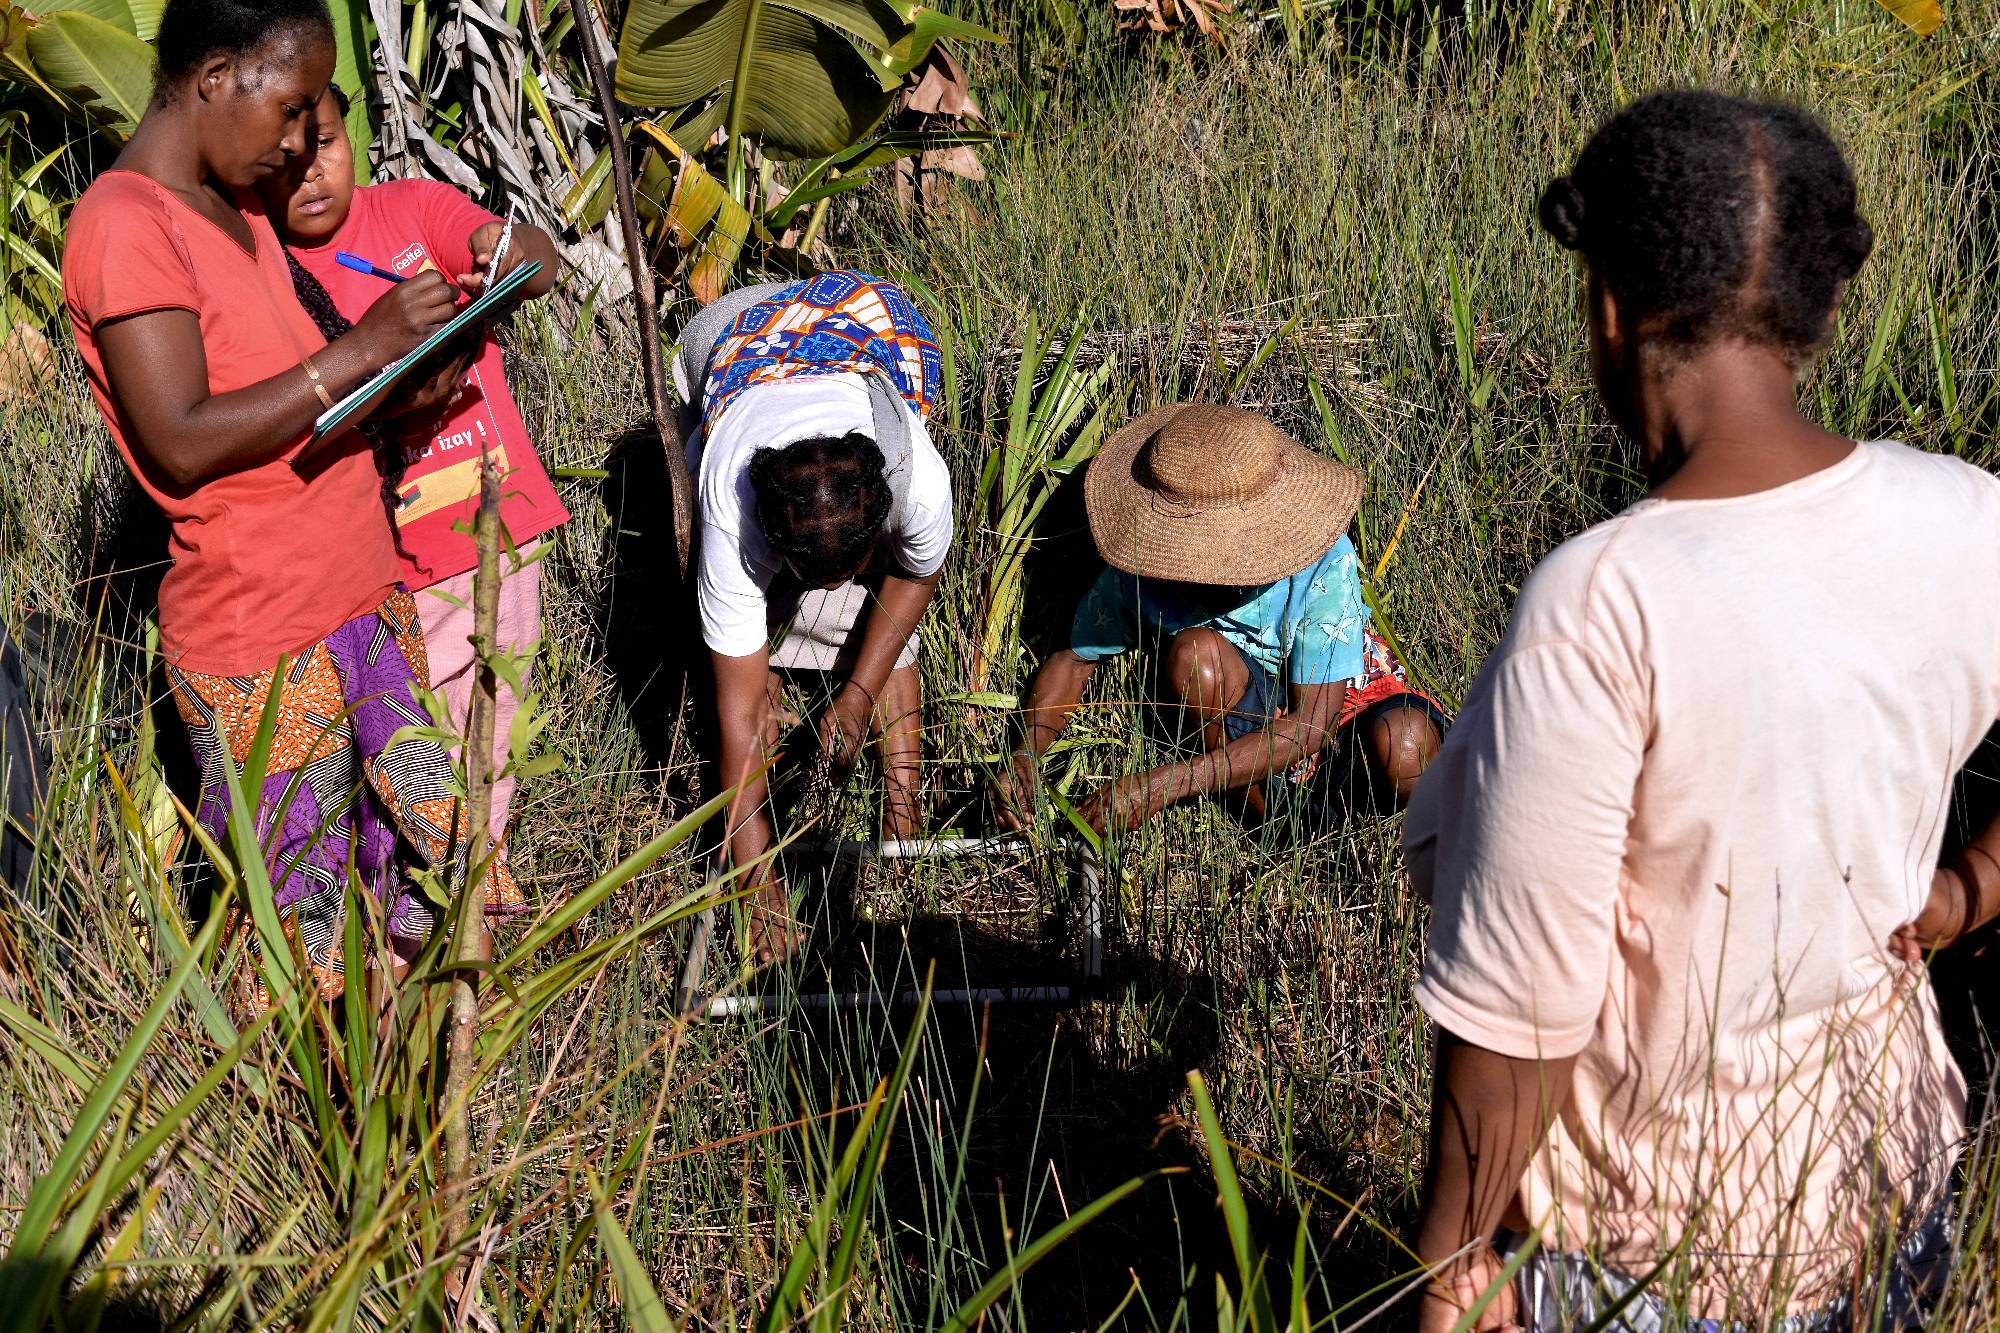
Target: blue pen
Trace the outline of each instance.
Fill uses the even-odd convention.
[[[348,252],[336,252],[336,262],[341,265],[391,282],[401,282],[405,280],[403,276],[374,264],[366,259]]]

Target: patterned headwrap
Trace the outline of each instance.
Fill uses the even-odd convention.
[[[733,321],[715,348],[702,398],[704,416],[715,421],[736,395],[749,386],[800,376],[873,371],[883,372],[920,417],[927,415],[938,394],[941,358],[930,327],[899,286],[857,271],[831,271],[781,289],[768,300],[749,306]]]

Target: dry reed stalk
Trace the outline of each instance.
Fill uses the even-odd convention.
[[[632,173],[612,83],[598,44],[594,13],[582,10],[574,29],[606,127],[612,131],[612,142],[606,149],[611,161],[616,202],[637,311],[637,336],[648,406],[665,455],[670,480],[678,569],[684,578],[688,571],[691,545],[693,514],[692,486],[676,418],[668,403],[653,280],[639,226]]]
[[[489,657],[496,649],[500,564],[499,477],[492,463],[482,456],[480,497],[473,534],[478,557],[473,594],[478,661],[467,721],[465,744],[469,844],[464,900],[455,922],[450,954],[456,965],[482,961],[487,957],[485,867],[489,854],[497,680]],[[478,996],[462,967],[452,973],[450,1027],[444,1100],[446,1120],[444,1138],[447,1235],[456,1237],[465,1231],[470,1210],[468,1189],[472,1152],[470,1091],[478,1026]],[[474,1295],[468,1259],[454,1266],[459,1314],[462,1320]]]

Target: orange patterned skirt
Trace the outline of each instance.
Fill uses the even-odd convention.
[[[389,937],[413,950],[436,926],[436,912],[409,878],[416,867],[438,869],[447,883],[460,883],[470,845],[460,779],[446,750],[434,739],[397,733],[431,724],[415,693],[427,685],[427,657],[413,597],[399,589],[374,610],[355,618],[277,669],[239,678],[169,670],[169,680],[204,774],[197,818],[219,842],[225,842],[229,798],[223,763],[234,764],[240,777],[271,693],[279,691],[277,724],[258,797],[256,826],[284,926],[321,996],[333,999],[344,987],[344,939],[351,881],[380,904]],[[238,1012],[254,1012],[270,1004],[246,916],[244,963],[231,993]],[[494,858],[483,879],[489,913],[523,912],[526,900],[503,858]]]

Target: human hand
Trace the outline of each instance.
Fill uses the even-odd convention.
[[[386,366],[405,355],[455,316],[457,292],[445,277],[433,270],[426,270],[403,282],[393,284],[370,306],[355,326],[355,332],[365,338],[377,366]]]
[[[1165,806],[1144,774],[1104,783],[1077,808],[1077,815],[1100,835],[1136,829],[1158,814]]]
[[[415,383],[407,383],[395,393],[377,414],[381,420],[429,423],[440,418],[462,399],[465,386],[465,376],[474,358],[474,348],[468,348],[462,352],[445,358],[433,372]]]
[[[866,741],[872,702],[866,691],[850,680],[840,691],[819,721],[819,738],[821,750],[837,769],[845,769],[855,761]]]
[[[1972,900],[1972,892],[1959,870],[1942,865],[1934,873],[1930,890],[1925,903],[1917,916],[1898,927],[1888,941],[1889,952],[1906,963],[1921,964],[1929,954],[1958,937],[1963,907]]]
[[[467,242],[472,258],[471,270],[458,276],[458,284],[469,295],[480,295],[490,282],[496,282],[526,261],[525,250],[511,240],[506,255],[502,257],[497,271],[493,269],[494,254],[504,228],[503,222],[496,221],[483,224],[472,232]],[[518,239],[519,225],[514,239]]]
[[[1490,1245],[1481,1245],[1476,1253],[1451,1266],[1448,1273],[1425,1285],[1418,1312],[1418,1333],[1448,1333],[1499,1277],[1505,1264]],[[1500,1288],[1470,1327],[1470,1333],[1523,1333],[1518,1292],[1510,1280]]]
[[[787,961],[795,954],[803,941],[803,929],[793,916],[789,894],[782,880],[772,874],[759,886],[749,908],[749,951],[756,964],[768,966]]]
[[[1025,832],[1029,826],[1039,779],[1038,757],[1023,749],[1011,755],[1007,764],[995,772],[989,782],[989,790],[995,821],[1005,832]]]

